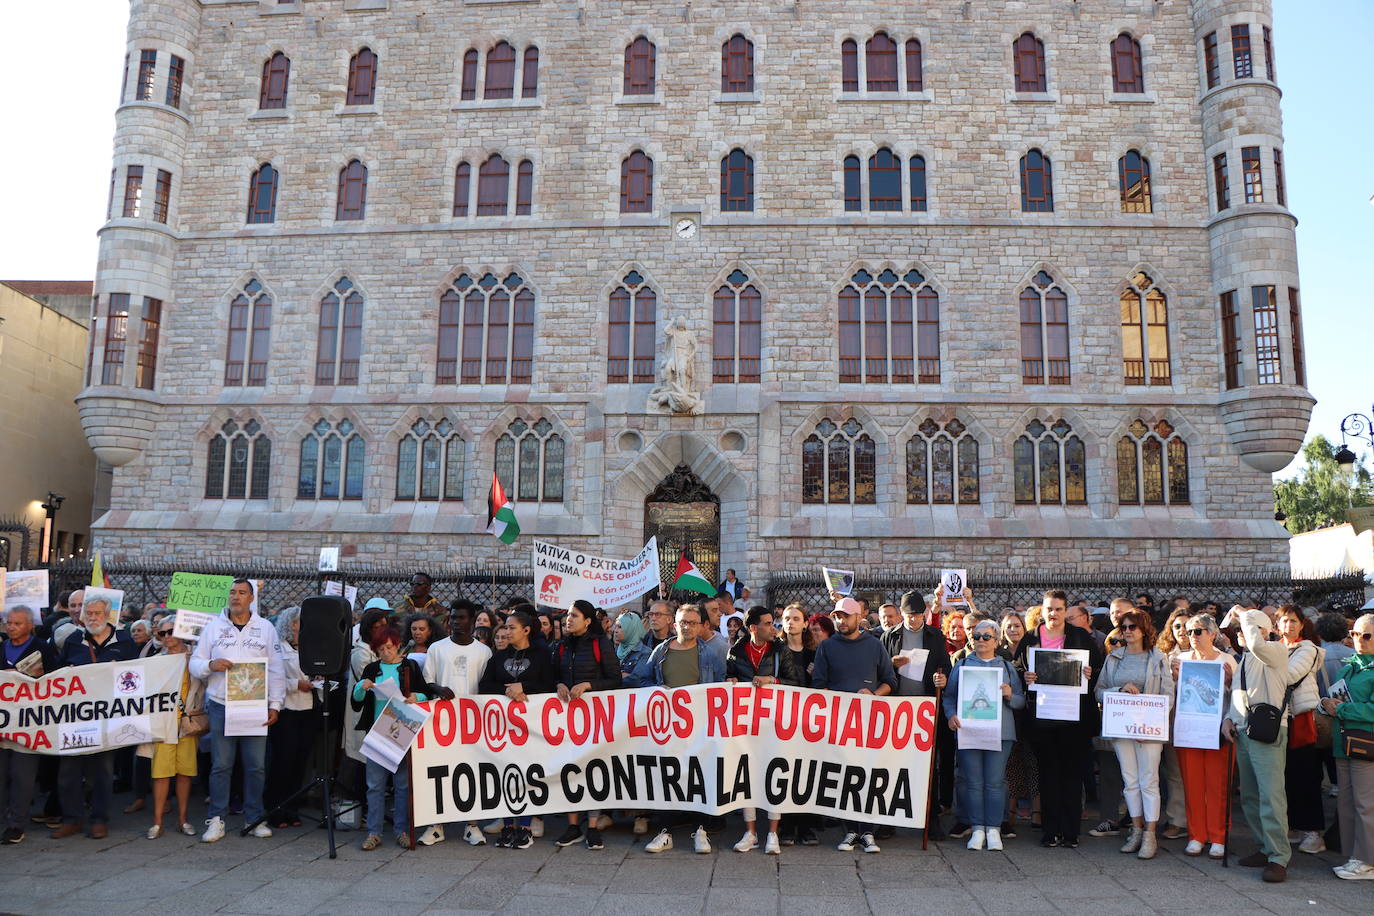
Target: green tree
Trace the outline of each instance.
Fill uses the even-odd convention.
[[[1275,508],[1286,517],[1285,527],[1294,535],[1344,522],[1346,508],[1369,506],[1374,499],[1374,488],[1369,470],[1360,462],[1356,464],[1354,478],[1345,477],[1335,459],[1338,448],[1323,436],[1317,435],[1305,444],[1301,452],[1306,464],[1295,477],[1277,483],[1274,488]]]

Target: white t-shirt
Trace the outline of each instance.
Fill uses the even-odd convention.
[[[447,638],[429,645],[423,669],[426,681],[449,689],[459,696],[478,694],[480,681],[487,662],[493,653],[490,648],[475,640],[464,647]]]

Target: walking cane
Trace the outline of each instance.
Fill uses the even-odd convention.
[[[939,710],[941,702],[942,688],[937,687],[935,698],[935,712],[934,719],[935,729],[931,747],[927,791],[927,815],[924,826],[921,849],[925,852],[928,848],[928,837],[932,814],[932,802],[934,794],[935,772],[935,766],[937,757],[936,744],[938,737]]]
[[[1233,782],[1235,773],[1235,750],[1236,746],[1233,739],[1228,749],[1228,760],[1226,802],[1226,819],[1224,831],[1224,840],[1223,867],[1229,869],[1230,842],[1229,837],[1231,825],[1233,790],[1234,786]]]

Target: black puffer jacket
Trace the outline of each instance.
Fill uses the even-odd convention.
[[[593,636],[589,633],[580,636],[568,635],[552,649],[553,660],[557,673],[557,684],[571,688],[581,683],[589,683],[591,691],[602,691],[622,688],[622,675],[619,665],[619,659],[609,638],[605,636]]]

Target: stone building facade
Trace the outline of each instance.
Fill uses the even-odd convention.
[[[112,558],[310,557],[332,542],[370,562],[527,562],[482,531],[493,469],[516,499],[523,532],[605,555],[633,555],[654,523],[714,565],[716,504],[720,563],[748,577],[825,563],[887,569],[1283,569],[1286,532],[1274,521],[1270,477],[1300,446],[1312,404],[1304,382],[1294,223],[1282,184],[1282,135],[1269,0],[948,1],[905,7],[865,0],[664,3],[569,0],[133,0],[107,222],[102,231],[90,376],[79,403],[88,440],[115,472],[111,509],[98,523],[97,541]],[[700,411],[670,412],[649,396],[665,380],[664,332],[679,316],[696,345],[691,367]],[[686,522],[661,507],[685,501],[709,511]],[[123,315],[128,343],[109,344]]]

